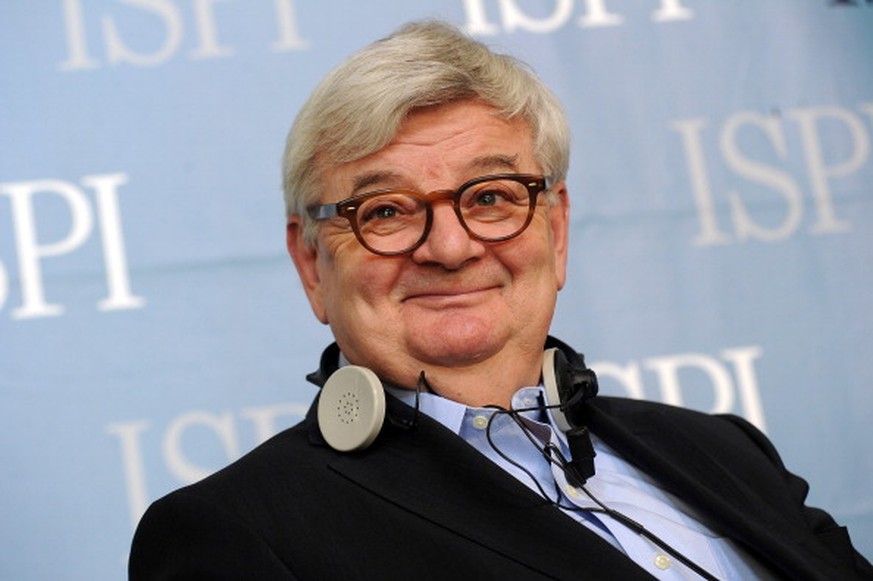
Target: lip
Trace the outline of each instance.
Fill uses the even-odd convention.
[[[412,293],[403,299],[404,304],[410,302],[416,304],[430,305],[437,307],[453,307],[473,305],[487,299],[489,294],[498,289],[498,286],[486,286],[469,289],[430,289]]]

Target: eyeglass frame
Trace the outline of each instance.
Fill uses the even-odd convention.
[[[476,177],[465,182],[455,189],[440,189],[425,193],[410,189],[400,188],[387,188],[358,194],[334,203],[309,205],[306,209],[308,216],[315,221],[324,221],[334,217],[342,217],[348,221],[359,243],[370,252],[382,256],[397,256],[413,252],[425,242],[431,230],[433,221],[433,203],[443,201],[451,201],[453,209],[461,225],[471,238],[484,242],[495,243],[502,242],[515,238],[525,231],[532,221],[537,205],[537,199],[540,194],[549,191],[551,185],[545,176],[536,174],[494,174]],[[425,224],[421,235],[415,243],[402,250],[390,251],[376,250],[367,243],[359,229],[357,214],[360,201],[386,194],[409,194],[422,200],[426,212]],[[481,236],[472,231],[464,219],[460,207],[460,199],[463,192],[477,184],[494,180],[509,180],[523,185],[528,193],[529,203],[528,212],[522,225],[514,233],[494,238]]]

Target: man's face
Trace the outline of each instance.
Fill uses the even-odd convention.
[[[564,183],[551,186],[558,195],[558,203],[548,207],[543,193],[531,223],[521,235],[503,243],[486,243],[471,238],[460,223],[449,202],[434,204],[434,221],[427,240],[409,255],[385,257],[371,253],[360,244],[345,219],[337,218],[321,223],[315,248],[303,245],[297,217],[289,222],[288,243],[315,314],[323,322],[328,324],[349,362],[369,367],[386,380],[413,387],[421,369],[431,377],[440,377],[440,370],[472,369],[504,361],[516,366],[523,361],[536,368],[524,372],[535,383],[544,340],[553,315],[557,292],[565,281],[568,205]],[[384,188],[403,188],[426,192],[441,189],[454,189],[471,178],[494,173],[542,173],[534,157],[532,138],[526,124],[520,120],[509,121],[495,114],[495,109],[477,101],[464,101],[415,111],[408,117],[391,143],[373,155],[325,170],[320,203],[332,203],[357,194]]]

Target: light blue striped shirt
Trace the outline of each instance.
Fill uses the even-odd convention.
[[[667,493],[653,480],[616,454],[594,435],[596,474],[587,481],[586,488],[605,505],[633,519],[718,579],[772,579],[763,568],[734,542],[717,534],[702,523],[692,510],[679,499]],[[539,448],[533,444],[511,417],[505,414],[496,415],[490,429],[491,438],[498,449],[533,475],[552,501],[560,500],[563,506],[571,505],[582,510],[564,510],[573,518],[626,554],[650,574],[661,580],[700,579],[697,574],[659,547],[608,515],[585,511],[597,506],[584,492],[569,485],[562,470],[545,459],[540,448],[551,441],[568,459],[570,455],[564,435],[553,423],[550,414],[540,409],[521,414],[528,429],[542,443]],[[429,393],[421,393],[419,410],[461,437],[489,459],[539,494],[539,489],[529,474],[501,457],[487,440],[486,429],[495,409],[470,407]],[[512,398],[513,410],[541,406],[543,401],[542,387],[527,387],[519,390]],[[401,389],[388,389],[392,394],[411,406],[415,406],[415,392]]]

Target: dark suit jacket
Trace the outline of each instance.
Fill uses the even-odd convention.
[[[319,432],[313,405],[306,419],[207,479],[173,493],[153,504],[144,516],[134,537],[130,565],[130,579],[299,579],[303,580],[364,579],[643,579],[649,576],[613,547],[552,506],[436,422],[423,416],[411,430],[388,422],[373,445],[363,452],[339,453],[327,446]],[[700,511],[701,515],[722,534],[738,541],[776,574],[786,578],[843,580],[873,577],[873,569],[852,547],[846,531],[820,510],[804,507],[807,483],[786,471],[769,441],[741,418],[709,415],[649,402],[600,397],[591,400],[590,428],[609,445]],[[411,409],[389,396],[389,416],[410,419]]]

